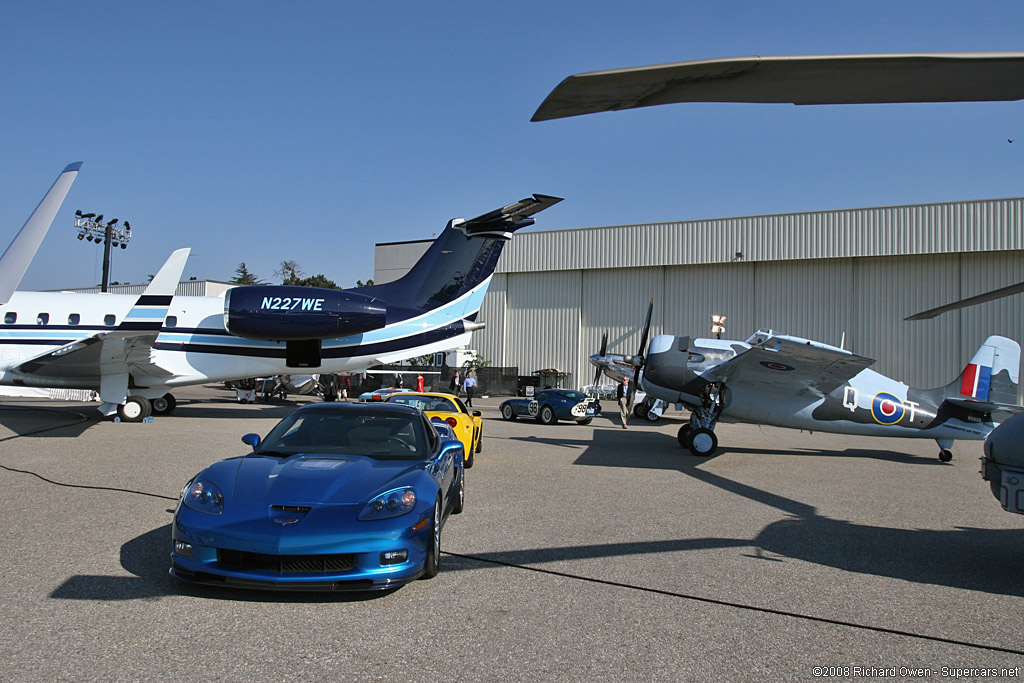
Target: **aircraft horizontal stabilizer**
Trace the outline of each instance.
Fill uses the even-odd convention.
[[[469,236],[491,233],[511,233],[518,229],[531,225],[535,222],[531,216],[562,201],[562,198],[538,194],[534,195],[502,208],[463,222],[458,225]]]
[[[80,169],[82,162],[75,162],[65,167],[48,192],[16,236],[0,259],[0,304],[7,303],[17,288],[42,242]]]
[[[966,410],[980,414],[993,413],[1001,416],[994,421],[999,422],[1014,414],[1024,412],[1024,405],[999,403],[987,401],[980,401],[973,399],[957,397],[949,397],[944,400],[953,405]]]

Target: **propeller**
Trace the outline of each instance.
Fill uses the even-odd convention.
[[[601,348],[600,346],[599,356],[605,356],[607,347],[608,334],[609,333],[605,332],[602,337]],[[593,383],[595,386],[599,383],[602,371],[601,367],[597,365],[596,369]]]
[[[644,365],[653,309],[653,297],[649,304],[638,353],[633,359],[634,371],[634,375],[629,387],[627,405],[632,409],[634,397],[641,373]]]

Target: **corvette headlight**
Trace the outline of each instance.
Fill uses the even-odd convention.
[[[182,492],[182,501],[185,506],[197,511],[210,514],[221,514],[224,506],[224,498],[222,493],[216,485],[205,480],[197,478],[190,483]]]
[[[403,487],[387,491],[375,497],[368,502],[358,516],[358,520],[373,520],[390,518],[400,516],[412,511],[416,503],[416,493],[412,487]]]

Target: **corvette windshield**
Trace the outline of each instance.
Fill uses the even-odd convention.
[[[255,452],[264,455],[285,456],[301,453],[312,453],[338,455],[360,455],[380,459],[420,459],[426,451],[424,445],[426,440],[422,424],[417,415],[386,415],[367,413],[334,414],[320,411],[295,411],[280,422],[259,445]]]

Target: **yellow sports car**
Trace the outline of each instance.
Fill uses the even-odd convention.
[[[458,397],[449,394],[437,393],[397,392],[386,397],[385,402],[406,404],[421,409],[429,418],[439,418],[448,423],[454,434],[464,444],[464,461],[466,469],[473,466],[475,454],[482,451],[482,419],[480,410],[470,411]]]

